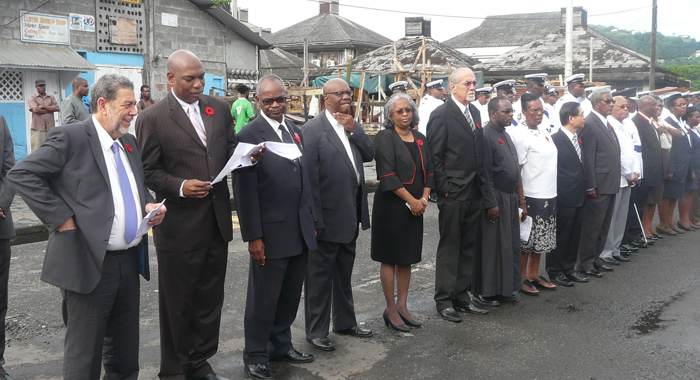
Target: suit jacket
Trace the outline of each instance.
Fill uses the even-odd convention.
[[[46,224],[50,232],[42,271],[41,280],[64,289],[85,294],[93,291],[101,277],[104,258],[112,226],[114,210],[108,171],[95,126],[91,118],[85,121],[50,130],[46,141],[39,149],[16,164],[8,174],[7,179],[42,222]],[[145,186],[142,165],[135,138],[129,133],[119,139],[123,145],[133,146],[133,152],[126,153],[137,184],[141,208],[145,216],[145,204],[155,202]],[[78,229],[69,231],[59,232],[55,230],[72,216]],[[140,248],[142,255],[147,252],[147,236],[143,236]],[[149,277],[147,264],[144,277]]]
[[[685,182],[691,164],[693,153],[693,148],[690,143],[689,139],[688,132],[671,117],[666,118],[666,122],[682,132],[684,136],[678,137],[673,136],[672,148],[670,152],[670,158],[667,173],[673,173],[673,182]]]
[[[8,239],[15,236],[15,232],[11,210],[10,210],[15,194],[14,188],[10,185],[6,179],[7,173],[15,164],[14,147],[13,140],[6,121],[4,117],[0,114],[0,147],[2,147],[2,155],[0,155],[0,207],[4,211],[5,219],[0,221],[0,239]]]
[[[203,181],[212,181],[223,168],[235,149],[236,143],[234,123],[226,102],[203,94],[199,102],[200,113],[206,132],[207,147],[202,143],[189,118],[173,94],[169,93],[166,98],[141,112],[137,118],[136,131],[143,161],[146,185],[155,192],[158,201],[166,200],[168,215],[159,226],[154,227],[155,248],[175,252],[195,250],[209,245],[213,235],[219,231],[224,241],[231,241],[233,237],[230,197],[227,179],[217,183],[204,199],[179,197],[181,184],[188,179],[197,179]]]
[[[348,136],[355,164],[360,177],[359,183],[355,170],[344,146],[327,117],[323,111],[319,116],[306,123],[302,128],[304,140],[304,161],[310,181],[317,221],[315,227],[322,230],[318,240],[348,244],[355,238],[358,223],[361,222],[363,231],[370,227],[369,211],[363,166],[363,162],[371,162],[374,158],[374,149],[371,139],[364,132],[360,124],[356,122],[354,133]],[[359,202],[358,206],[358,192],[361,192]]]
[[[642,149],[642,156],[643,178],[639,185],[642,187],[652,187],[661,184],[664,180],[663,163],[661,154],[662,150],[658,136],[653,125],[646,119],[641,114],[637,113],[632,119],[638,130]]]
[[[580,131],[579,135],[582,141],[581,147],[584,166],[586,189],[595,189],[597,194],[617,194],[620,190],[620,178],[621,174],[620,159],[620,147],[613,136],[614,132],[611,133],[607,126],[595,113],[591,112],[585,119],[584,128]]]
[[[432,112],[427,126],[429,147],[432,157],[435,175],[435,188],[439,197],[445,197],[462,201],[468,200],[477,201],[483,201],[482,208],[490,208],[498,205],[493,197],[483,197],[482,194],[487,193],[483,176],[482,150],[483,146],[483,132],[479,110],[471,104],[468,105],[470,114],[476,125],[476,129],[474,133],[461,111],[450,96],[444,103]]]
[[[274,154],[267,153],[258,161],[255,172],[234,172],[234,192],[242,237],[247,242],[262,238],[265,245],[265,255],[267,259],[277,259],[295,256],[302,253],[305,245],[311,250],[316,250],[315,224],[317,220],[315,216],[311,186],[308,177],[308,169],[303,156],[296,164],[290,160]],[[239,141],[254,144],[269,141],[282,142],[277,134],[263,117],[258,117],[244,127],[238,135]],[[304,153],[304,141],[300,130],[285,118],[285,124],[292,136],[300,138],[296,144]]]
[[[586,193],[585,175],[583,163],[579,159],[573,144],[564,131],[560,130],[552,135],[552,140],[558,149],[557,174],[557,207],[564,207],[573,208],[583,206]]]
[[[430,151],[426,142],[426,138],[423,134],[416,130],[411,131],[418,146],[421,156],[421,162],[414,162],[411,153],[406,147],[404,142],[399,135],[394,129],[385,129],[377,133],[374,143],[376,150],[376,163],[377,177],[380,182],[377,191],[378,192],[392,191],[414,183],[417,171],[422,171],[422,175],[424,180],[423,187],[428,187],[432,189],[435,187],[434,174],[434,170]]]

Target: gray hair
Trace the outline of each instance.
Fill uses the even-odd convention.
[[[282,78],[274,74],[267,74],[258,80],[257,85],[258,90],[262,84],[267,81],[279,81],[284,87],[284,82]]]
[[[417,126],[419,122],[418,110],[415,104],[409,95],[400,92],[393,95],[388,99],[384,107],[384,120],[382,126],[387,129],[394,129],[395,127],[394,123],[391,117],[393,113],[395,104],[399,99],[406,99],[413,111],[412,126]]]
[[[608,94],[612,95],[611,94],[611,90],[609,89],[600,89],[592,92],[589,99],[592,105],[593,103],[593,106],[596,102],[603,101],[603,95]]]
[[[124,76],[116,74],[108,74],[99,78],[92,87],[90,97],[90,104],[93,109],[97,109],[97,103],[99,98],[104,98],[107,102],[111,102],[115,100],[119,90],[123,88],[134,90],[133,82]]]

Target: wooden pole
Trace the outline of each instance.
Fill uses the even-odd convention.
[[[350,85],[352,68],[352,56],[350,56],[348,57],[347,66],[346,81],[348,85]]]
[[[655,90],[655,82],[656,60],[656,45],[657,23],[657,0],[653,0],[652,9],[652,17],[651,40],[650,67],[649,86],[649,90]]]
[[[304,38],[303,45],[303,50],[304,68],[303,66],[304,73],[304,77],[302,85],[304,87],[308,87],[308,73],[309,75],[308,67],[309,69],[308,60],[308,42],[306,38]]]
[[[590,39],[590,48],[589,67],[589,81],[593,82],[593,75],[592,77],[593,69],[593,43],[594,39],[592,36]]]
[[[573,73],[573,0],[567,0],[566,17],[565,42],[565,77],[570,77]]]
[[[355,119],[356,121],[361,123],[362,107],[362,103],[364,87],[365,77],[365,72],[363,71],[361,75],[361,81],[359,89],[358,96],[356,111]]]

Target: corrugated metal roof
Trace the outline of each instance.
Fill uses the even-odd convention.
[[[96,67],[68,46],[30,45],[7,46],[0,50],[0,67],[23,68],[37,68],[57,70],[76,71],[94,71]]]

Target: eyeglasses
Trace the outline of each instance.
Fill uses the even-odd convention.
[[[535,108],[533,109],[529,109],[528,111],[536,114],[545,112],[543,108]]]
[[[347,91],[341,91],[331,92],[327,92],[326,95],[330,95],[331,94],[337,96],[341,98],[345,95],[352,97],[353,93],[353,91],[349,90]]]
[[[462,83],[464,85],[468,87],[474,86],[475,87],[479,84],[475,81],[471,82],[473,81],[466,81]]]
[[[626,104],[621,104],[623,105],[619,105],[618,107],[624,109],[628,108],[628,105]]]
[[[613,99],[603,99],[602,101],[608,104],[614,103],[616,101]]]
[[[411,114],[413,113],[413,109],[410,107],[406,107],[406,108],[401,109],[397,109],[393,112],[398,115]]]
[[[499,110],[498,112],[505,114],[512,114],[514,112],[512,108],[511,109]]]
[[[284,104],[287,102],[288,98],[285,96],[279,96],[281,97],[273,98],[268,98],[262,99],[262,103],[266,106],[271,106],[273,103]]]

